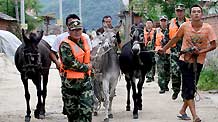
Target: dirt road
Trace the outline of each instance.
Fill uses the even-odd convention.
[[[144,83],[143,96],[143,110],[139,112],[139,119],[135,120],[132,119],[132,112],[125,111],[126,101],[126,93],[125,82],[122,76],[118,84],[116,93],[117,95],[114,99],[113,107],[113,111],[114,117],[110,122],[182,122],[182,120],[179,120],[175,117],[178,115],[178,111],[182,103],[182,99],[180,98],[175,101],[171,100],[172,90],[164,94],[160,95],[158,92],[159,89],[156,82],[153,82],[148,84]],[[0,122],[23,122],[26,110],[26,106],[24,94],[24,90],[23,85],[20,79],[20,76],[14,65],[8,61],[8,60],[1,56],[0,59],[0,69],[1,67],[0,76]],[[36,91],[35,87],[32,82],[29,82],[29,86],[31,97],[30,104],[31,102],[32,118],[31,118],[32,122],[67,122],[67,118],[61,114],[62,108],[62,104],[60,88],[61,86],[60,79],[58,73],[56,69],[51,69],[50,72],[48,87],[48,94],[46,104],[46,118],[43,120],[38,120],[34,118],[33,114],[36,104]],[[196,103],[197,111],[203,122],[218,122],[218,94],[209,94],[205,92],[200,92],[201,101]],[[103,116],[102,107],[100,111],[99,116],[93,118],[93,122],[100,122],[103,120]],[[189,110],[188,112],[189,116],[190,114]],[[191,122],[190,120],[186,122]]]

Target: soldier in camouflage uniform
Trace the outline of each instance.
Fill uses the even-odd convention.
[[[155,46],[155,42],[156,38],[152,38],[155,37],[156,33],[155,27],[154,29],[153,26],[153,20],[149,19],[148,19],[145,24],[144,31],[144,35],[145,45],[147,50],[154,50]],[[153,58],[152,62],[153,60],[152,68],[146,75],[147,80],[146,81],[147,83],[150,82],[154,81],[155,71],[155,58]]]
[[[159,93],[162,94],[166,92],[164,91],[169,91],[168,84],[170,80],[170,56],[169,51],[168,49],[167,53],[158,55],[158,59],[156,63],[157,64],[158,80],[158,84],[160,88],[160,89]],[[160,19],[160,28],[157,28],[156,30],[157,32],[156,37],[155,50],[157,50],[161,47],[162,47],[169,41],[169,37],[168,32],[169,32],[167,26],[168,18],[165,16],[161,16]]]
[[[179,55],[178,55],[181,49],[182,42],[181,38],[177,44],[172,46],[170,50],[171,50],[170,60],[171,64],[171,72],[172,88],[174,92],[172,96],[172,99],[175,100],[177,98],[180,91],[181,83],[181,73],[178,65]],[[175,7],[176,18],[174,18],[170,21],[169,30],[169,36],[171,40],[176,33],[181,25],[182,24],[185,22],[189,21],[189,19],[185,17],[185,8],[184,4],[177,4]]]
[[[64,39],[61,44],[59,48],[59,51],[61,63],[60,71],[62,83],[62,97],[64,104],[64,108],[69,122],[90,122],[92,121],[93,99],[93,92],[92,88],[90,72],[91,68],[91,65],[89,65],[90,61],[90,49],[86,40],[85,37],[81,36],[82,32],[82,26],[80,21],[76,19],[72,19],[70,23],[68,25],[70,36]]]

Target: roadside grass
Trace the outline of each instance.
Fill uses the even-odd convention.
[[[198,88],[201,90],[205,91],[212,90],[218,90],[218,69],[215,68],[217,67],[206,67],[208,68],[204,68],[201,73],[198,84]]]

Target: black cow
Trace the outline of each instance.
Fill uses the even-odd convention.
[[[29,103],[30,97],[29,91],[28,88],[28,79],[32,79],[32,80],[36,87],[37,91],[38,101],[35,112],[34,113],[35,117],[39,119],[43,119],[45,115],[45,101],[47,94],[47,87],[49,70],[51,63],[51,61],[49,57],[50,50],[50,46],[43,40],[41,40],[43,35],[43,31],[40,32],[39,37],[38,35],[34,33],[30,33],[29,38],[25,37],[24,30],[22,30],[23,42],[18,48],[15,54],[15,64],[18,70],[21,74],[21,79],[23,83],[25,91],[25,95],[27,107],[27,113],[25,117],[25,122],[29,122],[31,117],[30,114],[31,112]],[[43,79],[43,89],[41,89],[41,76]],[[43,100],[42,102],[41,98],[42,96]]]
[[[133,26],[131,30],[131,37],[130,41],[125,44],[122,48],[121,53],[119,58],[121,71],[125,74],[125,79],[127,83],[127,103],[126,110],[129,111],[130,111],[130,89],[132,86],[133,94],[134,107],[133,112],[133,119],[138,119],[138,110],[142,110],[142,89],[145,78],[146,73],[150,71],[152,66],[152,57],[154,56],[154,52],[147,52],[144,43],[144,33],[143,28],[135,26]],[[136,84],[136,79],[139,79],[138,84]],[[138,89],[138,92],[136,92],[136,89]]]

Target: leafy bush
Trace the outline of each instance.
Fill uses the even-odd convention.
[[[218,51],[216,50],[212,52],[207,56],[207,57],[204,68],[201,73],[198,85],[198,88],[201,90],[209,90],[218,89],[218,66],[217,53]]]

